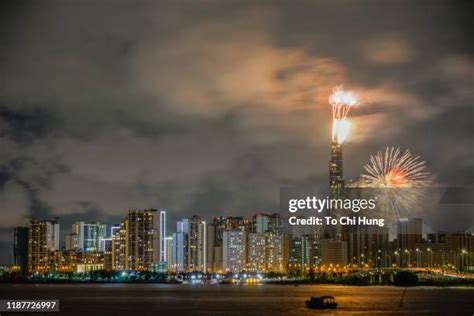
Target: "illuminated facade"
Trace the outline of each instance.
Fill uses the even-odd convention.
[[[249,233],[248,236],[248,270],[252,272],[257,272],[266,271],[267,267],[267,258],[266,247],[267,249],[266,235],[263,233]]]
[[[112,253],[112,264],[113,270],[120,271],[129,270],[129,261],[127,260],[128,256],[128,232],[129,224],[128,220],[123,220],[120,224],[113,232],[111,239]]]
[[[93,223],[87,223],[83,221],[78,221],[80,222],[75,222],[72,226],[72,231],[69,238],[73,240],[67,245],[67,249],[76,249],[81,250],[86,252],[89,251],[103,251],[103,249],[100,249],[100,240],[106,237],[106,225],[99,222]]]
[[[329,182],[330,194],[331,198],[336,198],[341,196],[344,187],[343,172],[343,161],[342,148],[342,144],[340,144],[334,139],[331,144],[331,153],[329,165]]]
[[[303,235],[291,238],[290,248],[289,263],[289,270],[296,271],[305,272],[311,268],[316,268],[321,262],[321,255],[319,239],[315,235],[309,234],[303,234]]]
[[[187,262],[187,271],[207,271],[206,266],[207,262],[206,255],[207,248],[206,246],[207,242],[206,231],[206,222],[201,220],[198,216],[194,216],[189,222],[189,227],[187,247],[187,253],[188,257]]]
[[[234,272],[239,272],[245,270],[246,266],[247,248],[246,250],[247,232],[240,230],[230,230],[223,232],[223,242],[222,246],[223,250],[223,270],[227,272],[231,271]]]
[[[289,240],[287,235],[280,235],[269,232],[263,233],[252,233],[248,235],[248,245],[247,270],[254,272],[267,272],[269,271],[285,273],[288,265],[289,247]]]
[[[29,273],[47,273],[51,268],[51,263],[54,256],[54,252],[59,249],[59,224],[56,219],[51,221],[47,220],[41,220],[31,219],[28,228],[28,269]]]
[[[167,238],[166,231],[166,211],[163,210],[159,212],[159,245],[160,243],[159,250],[159,261],[164,263],[168,262],[171,258],[167,256],[166,247],[166,236]]]
[[[147,210],[130,210],[127,219],[127,268],[131,270],[142,271],[152,271],[159,261],[159,223],[158,212],[153,209]]]

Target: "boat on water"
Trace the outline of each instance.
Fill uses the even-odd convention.
[[[308,308],[315,309],[333,309],[337,308],[337,304],[334,297],[332,296],[327,295],[325,296],[315,297],[311,297],[310,300],[306,300],[306,304]]]

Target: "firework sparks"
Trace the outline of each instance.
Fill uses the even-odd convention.
[[[385,151],[386,152],[380,151],[375,155],[370,157],[370,164],[363,166],[367,173],[361,176],[362,179],[367,181],[376,187],[395,188],[418,188],[427,186],[429,182],[427,178],[429,174],[426,170],[425,161],[420,160],[420,157],[412,155],[408,149],[402,155],[401,148],[387,147]]]
[[[347,137],[349,133],[350,129],[350,123],[347,119],[350,109],[358,103],[358,100],[352,92],[343,90],[343,86],[337,86],[333,89],[333,93],[330,95],[328,100],[332,107],[333,118],[332,135],[332,139],[340,144],[342,144]]]
[[[371,188],[375,190],[374,194],[379,197],[379,207],[386,215],[387,219],[406,217],[410,211],[417,207],[425,193],[424,189],[430,185],[429,174],[426,169],[425,161],[421,160],[419,156],[414,156],[408,149],[402,153],[401,148],[388,147],[383,151],[379,151],[377,154],[370,157],[370,163],[363,167],[367,173],[362,175],[359,181],[356,182],[354,186],[361,188]]]
[[[341,85],[333,88],[333,93],[329,97],[329,103],[331,104],[333,111],[333,119],[342,120],[346,118],[350,110],[353,106],[357,105],[358,101],[354,94],[350,91],[344,91],[343,86]]]

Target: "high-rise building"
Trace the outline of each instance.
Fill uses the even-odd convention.
[[[111,226],[110,231],[110,237],[106,238],[101,238],[99,242],[100,243],[99,248],[99,249],[103,249],[104,255],[104,269],[108,271],[110,271],[114,270],[114,252],[113,254],[114,247],[113,249],[114,236],[116,233],[120,231],[120,225],[116,224]]]
[[[416,248],[410,252],[412,266],[419,267],[427,267],[431,268],[435,267],[452,266],[456,267],[463,271],[473,270],[474,262],[474,235],[469,233],[454,233],[439,232],[427,234],[427,240],[416,244]]]
[[[68,250],[78,250],[82,249],[80,245],[80,239],[79,234],[73,233],[69,233],[71,234],[67,234],[65,238],[65,249]]]
[[[51,262],[54,256],[54,251],[59,250],[59,224],[57,219],[51,221],[49,220],[41,220],[31,219],[28,228],[28,269],[29,273],[45,273],[49,271]]]
[[[289,250],[289,240],[287,235],[276,234],[268,230],[266,233],[254,233],[248,234],[248,242],[247,265],[249,271],[258,272],[272,271],[275,272],[286,272],[288,264]]]
[[[167,257],[166,248],[166,236],[167,238],[166,231],[166,211],[162,210],[160,211],[159,228],[159,238],[160,248],[159,261],[165,263],[169,260],[171,259]]]
[[[248,270],[252,272],[263,272],[267,270],[267,254],[266,250],[267,246],[267,242],[265,233],[249,233],[248,236],[248,251],[247,256],[248,266]]]
[[[166,269],[171,269],[172,267],[172,261],[173,261],[172,257],[173,253],[172,254],[173,244],[173,237],[171,236],[166,236],[164,239],[164,247],[166,262]]]
[[[329,165],[329,182],[330,194],[332,198],[336,198],[341,196],[344,187],[343,172],[343,161],[342,148],[342,144],[339,144],[337,140],[333,140],[331,144],[331,153]]]
[[[348,261],[347,256],[347,242],[343,241],[334,240],[330,238],[320,239],[321,255],[321,264],[329,264],[338,265],[342,266],[347,264]]]
[[[413,252],[416,248],[417,244],[422,242],[422,218],[407,219],[409,218],[401,218],[397,223],[397,244],[399,256],[399,266],[406,267],[410,266],[415,258]]]
[[[279,234],[283,233],[284,227],[283,220],[280,215],[279,213],[274,213],[269,216],[268,231],[272,232],[275,234]]]
[[[159,221],[158,212],[152,208],[147,210],[130,210],[127,217],[117,226],[112,227],[111,232],[112,263],[113,269],[121,271],[125,270],[148,271],[155,271],[159,261]]]
[[[252,232],[252,221],[248,219],[241,217],[216,217],[213,222],[214,224],[216,233],[215,238],[215,246],[222,246],[223,236],[223,232],[227,230],[239,230],[247,232],[247,233]]]
[[[188,258],[187,251],[188,245],[189,221],[190,220],[185,218],[177,222],[177,232],[172,235],[172,262],[171,267],[172,265],[172,270],[177,272],[182,271],[186,271],[188,266],[187,262]]]
[[[277,234],[270,232],[265,233],[266,241],[266,270],[275,272],[286,273],[288,265],[289,251],[289,239],[287,235]]]
[[[293,271],[307,272],[312,268],[316,268],[321,262],[321,251],[320,247],[319,238],[312,234],[306,234],[290,238],[290,245],[289,269]]]
[[[371,267],[376,267],[380,268],[389,266],[389,234],[388,227],[369,226],[359,225],[352,225],[350,226],[344,226],[342,230],[342,238],[347,244],[348,263],[364,266],[362,265],[367,265]]]
[[[215,246],[214,249],[214,262],[213,271],[221,273],[224,271],[223,264],[223,249],[222,245],[220,246]]]
[[[99,222],[91,223],[87,223],[83,221],[78,221],[80,222],[75,222],[72,226],[72,231],[70,235],[69,234],[66,240],[70,239],[69,240],[69,245],[66,245],[67,249],[76,249],[81,250],[85,252],[92,251],[103,251],[103,249],[100,249],[100,240],[106,237],[106,225]]]
[[[113,260],[112,243],[112,239],[110,238],[108,238],[103,240],[103,244],[104,252],[103,250],[104,256],[104,269],[107,271],[112,271],[113,269]]]
[[[230,271],[235,272],[239,272],[246,269],[246,256],[247,258],[246,248],[247,232],[240,230],[229,230],[223,232],[223,242],[222,246],[223,250],[223,270],[228,272]]]
[[[263,233],[269,230],[270,215],[262,213],[258,213],[253,216],[252,221],[252,225],[253,227],[252,232],[255,233]]]
[[[113,270],[122,271],[129,270],[128,251],[128,233],[129,223],[127,219],[125,219],[119,225],[112,227],[112,242],[111,240],[112,248],[112,260]]]
[[[189,222],[188,242],[187,253],[188,257],[187,264],[188,264],[187,269],[190,271],[206,271],[206,263],[207,265],[206,253],[207,249],[206,244],[207,240],[206,233],[206,222],[201,220],[199,216],[193,216]]]
[[[213,223],[208,223],[206,229],[207,229],[206,236],[206,258],[207,262],[206,265],[207,271],[211,272],[216,271],[215,264],[215,227]]]
[[[128,226],[127,245],[128,249],[127,253],[128,269],[139,271],[151,271],[156,269],[159,261],[159,219],[157,210],[151,209],[146,210],[130,210],[127,219]]]
[[[186,256],[187,250],[187,234],[183,232],[173,233],[172,238],[172,270],[178,272],[186,270],[187,266],[187,254]]]
[[[13,249],[14,255],[14,264],[20,267],[20,270],[23,275],[26,275],[28,272],[28,227],[14,227],[14,245]]]

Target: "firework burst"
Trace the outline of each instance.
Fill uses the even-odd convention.
[[[333,120],[332,131],[332,139],[340,144],[342,144],[347,137],[349,133],[350,129],[350,123],[347,119],[350,109],[358,104],[358,100],[352,92],[348,91],[344,91],[343,85],[333,88],[333,93],[330,95],[328,100],[332,107]]]
[[[374,194],[379,198],[379,209],[385,213],[388,219],[405,217],[419,205],[425,192],[430,183],[425,161],[421,160],[419,156],[414,156],[409,150],[401,151],[400,148],[388,147],[383,151],[379,151],[377,154],[370,157],[370,163],[363,167],[367,173],[362,175],[360,179],[355,185],[360,188],[369,188],[375,190]]]
[[[408,149],[402,155],[401,148],[387,147],[385,151],[380,151],[374,156],[373,154],[370,158],[370,164],[367,164],[364,168],[368,174],[361,175],[361,178],[376,187],[393,188],[418,188],[427,186],[429,184],[428,177],[429,174],[426,170],[425,161],[420,160],[420,157],[412,155]]]

